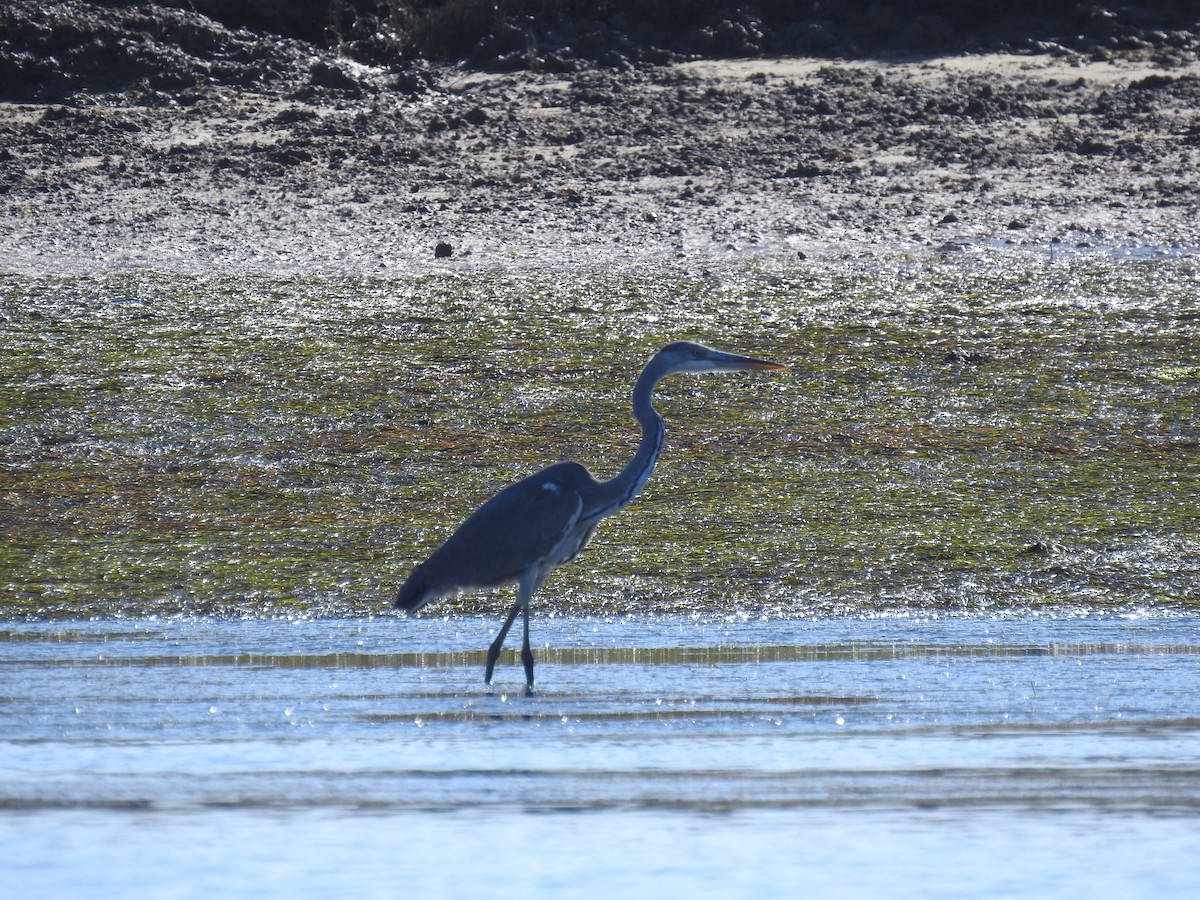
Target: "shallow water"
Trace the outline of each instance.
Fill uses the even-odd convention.
[[[1126,896],[1178,896],[1200,889],[1195,843],[1200,817],[1200,620],[1191,616],[1023,616],[782,620],[534,618],[538,690],[525,698],[521,668],[506,652],[491,690],[482,684],[482,652],[497,624],[491,618],[222,620],[188,618],[10,623],[0,631],[0,833],[9,861],[5,881],[22,897],[79,895],[200,896],[219,890],[296,896],[491,895],[608,896],[668,888],[699,896]]]

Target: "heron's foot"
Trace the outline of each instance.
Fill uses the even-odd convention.
[[[500,654],[504,636],[503,631],[494,642],[490,645],[486,656],[485,677],[485,683],[491,684],[495,667]]]
[[[534,683],[534,659],[532,651],[528,647],[522,649],[522,661],[526,675],[527,687],[527,695],[532,693]]]

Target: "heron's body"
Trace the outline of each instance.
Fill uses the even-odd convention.
[[[576,462],[562,462],[548,467],[502,490],[473,513],[427,560],[416,567],[400,589],[393,605],[412,613],[439,597],[518,583],[518,596],[488,654],[485,678],[490,683],[495,662],[508,631],[519,612],[524,614],[523,660],[529,689],[533,683],[533,658],[529,643],[529,600],[552,570],[575,557],[589,542],[599,521],[631,502],[650,475],[660,454],[666,430],[662,419],[653,408],[650,398],[657,383],[672,372],[784,368],[777,364],[715,351],[689,342],[676,342],[660,350],[643,369],[633,391],[633,411],[642,428],[642,442],[630,463],[615,478],[599,481]]]
[[[416,567],[397,595],[396,605],[412,612],[439,596],[498,587],[518,580],[526,572],[534,568],[540,581],[552,569],[572,559],[588,542],[599,518],[593,510],[586,510],[585,496],[593,496],[598,483],[583,466],[573,462],[560,462],[513,484],[487,501],[448,538],[428,560]],[[511,523],[513,527],[496,532],[493,524],[499,521]],[[486,557],[476,549],[485,540],[491,551]]]

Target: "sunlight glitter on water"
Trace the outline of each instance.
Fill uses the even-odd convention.
[[[471,788],[483,778],[495,803],[541,807],[668,803],[699,808],[851,802],[1125,806],[1200,805],[1188,746],[1200,722],[1191,700],[1199,676],[1200,629],[1194,619],[842,621],[701,624],[685,620],[607,621],[560,618],[534,624],[543,643],[537,694],[522,698],[515,665],[502,660],[494,690],[480,684],[481,652],[493,624],[485,620],[232,622],[177,620],[121,626],[99,623],[12,626],[1,644],[11,718],[6,729],[11,758],[30,767],[6,783],[7,805],[192,806],[242,802],[286,806],[306,795],[304,771],[322,772],[316,804],[455,808],[481,803]],[[106,760],[100,772],[60,765],[82,744]],[[172,774],[176,760],[189,758],[203,778]],[[228,740],[239,744],[237,772],[223,769]],[[287,769],[275,770],[276,741],[289,742]],[[377,756],[380,743],[406,751],[383,766]],[[619,765],[613,749],[629,745],[638,752]],[[1110,767],[1082,763],[1093,757],[1116,760]]]
[[[538,692],[524,698],[519,666],[502,663],[494,689],[482,685],[480,652],[496,623],[485,619],[227,620],[187,619],[9,624],[0,635],[0,674],[6,715],[0,719],[0,833],[14,863],[6,878],[26,896],[63,896],[86,884],[119,893],[136,881],[143,895],[198,896],[244,888],[276,870],[289,896],[322,896],[332,884],[361,896],[387,896],[399,878],[409,889],[474,897],[502,882],[559,897],[676,886],[695,896],[792,896],[799,882],[823,896],[1080,895],[1099,884],[1126,897],[1200,888],[1200,873],[1181,852],[1200,813],[1199,621],[1194,616],[785,620],[779,621],[534,619],[541,648]]]

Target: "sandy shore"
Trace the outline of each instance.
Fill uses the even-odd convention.
[[[1200,65],[1164,67],[1126,59],[1093,63],[1042,56],[987,55],[900,61],[746,60],[557,74],[479,74],[451,68],[434,69],[434,88],[411,96],[381,87],[382,73],[360,68],[351,72],[360,90],[258,93],[219,85],[190,94],[184,101],[137,105],[111,98],[94,105],[0,104],[0,270],[19,273],[83,273],[145,268],[184,272],[392,274],[502,266],[638,266],[741,255],[840,257],[879,252],[963,252],[978,248],[1191,254],[1200,244]],[[450,257],[434,255],[440,242],[450,245]]]

